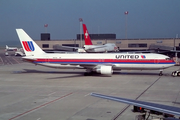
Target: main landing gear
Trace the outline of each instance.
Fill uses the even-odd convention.
[[[97,72],[90,70],[92,69],[87,69],[85,73],[84,72],[84,76],[90,76],[98,74]]]
[[[94,73],[90,72],[86,72],[85,71],[84,76],[90,76]]]
[[[100,74],[94,71],[90,71],[92,72],[86,72],[85,71],[84,76],[90,76],[94,75],[98,75]]]
[[[173,77],[180,76],[180,71],[178,70],[174,71],[173,70],[172,75]]]

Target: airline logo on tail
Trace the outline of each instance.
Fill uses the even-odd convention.
[[[35,50],[34,46],[32,41],[22,41],[24,47],[26,51],[30,52]]]
[[[86,37],[87,40],[88,34],[87,29],[85,35]]]
[[[83,24],[84,37],[85,41],[85,45],[92,45],[92,43],[88,32],[87,28],[85,24]]]

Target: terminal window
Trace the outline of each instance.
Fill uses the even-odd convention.
[[[49,44],[42,44],[42,48],[49,48]]]
[[[128,47],[131,48],[136,48],[143,47],[147,47],[147,44],[128,44]]]
[[[158,43],[163,43],[163,41],[155,41]]]
[[[97,44],[102,44],[102,42],[100,41],[98,41]]]
[[[121,41],[117,41],[116,44],[121,44]]]
[[[79,44],[62,44],[62,46],[66,46],[75,47],[79,47]]]

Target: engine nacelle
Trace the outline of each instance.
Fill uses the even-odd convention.
[[[112,67],[113,66],[101,66],[95,70],[97,71],[95,72],[102,74],[102,75],[106,75],[111,76],[113,72]]]

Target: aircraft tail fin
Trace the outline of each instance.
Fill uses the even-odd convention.
[[[84,37],[85,41],[85,45],[93,45],[90,38],[87,28],[85,24],[83,24]]]
[[[6,44],[6,49],[8,49],[8,46]]]
[[[16,29],[16,31],[18,35],[20,42],[23,48],[26,55],[27,56],[32,56],[41,54],[46,53],[30,38],[32,37],[28,37],[30,36],[22,29]]]

